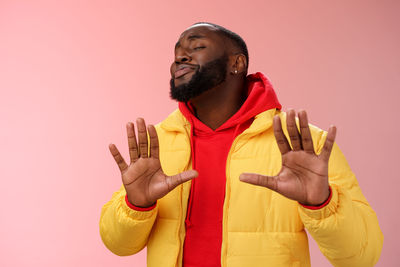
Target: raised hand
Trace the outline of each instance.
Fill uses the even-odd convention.
[[[336,134],[336,126],[331,126],[328,131],[328,134],[321,153],[318,155],[315,154],[311,135],[308,123],[307,115],[305,111],[300,111],[298,115],[300,127],[300,134],[296,126],[295,119],[296,114],[294,110],[287,111],[287,128],[292,146],[291,148],[287,139],[283,132],[281,121],[279,116],[275,116],[273,123],[275,137],[282,156],[282,167],[277,176],[265,176],[258,174],[246,173],[240,174],[240,180],[252,184],[266,187],[279,193],[288,198],[295,200],[304,205],[316,206],[325,202],[329,198],[328,168],[328,163],[330,155],[334,142]]]
[[[128,200],[131,204],[140,207],[147,207],[151,206],[159,199],[164,196],[178,185],[197,177],[198,173],[194,170],[190,170],[173,176],[166,176],[162,170],[159,158],[159,145],[157,133],[153,125],[149,125],[147,129],[143,118],[137,119],[138,137],[138,144],[137,142],[134,129],[134,124],[130,122],[127,125],[127,130],[130,160],[130,165],[128,166],[115,145],[110,143],[109,149],[120,169],[123,183],[127,194]],[[147,131],[148,131],[150,142],[150,150],[148,144]]]

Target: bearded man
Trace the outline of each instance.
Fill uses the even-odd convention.
[[[130,165],[126,163],[114,144],[110,144],[109,149],[120,169],[123,185],[103,207],[100,222],[100,232],[104,244],[116,255],[132,255],[147,246],[147,262],[150,267],[182,266],[186,267],[287,266],[311,266],[306,229],[317,242],[322,252],[334,266],[373,266],[380,256],[383,239],[376,215],[361,192],[356,179],[335,142],[336,127],[331,126],[327,133],[309,124],[305,110],[298,112],[298,121],[294,110],[284,112],[268,79],[261,73],[247,75],[249,57],[245,42],[236,34],[218,25],[210,23],[196,23],[184,31],[175,46],[175,59],[171,66],[170,96],[179,102],[179,108],[158,125],[146,125],[142,117],[137,120],[137,139],[133,122],[127,124]]]

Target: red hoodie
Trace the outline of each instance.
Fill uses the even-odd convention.
[[[179,108],[182,113],[191,124],[192,167],[199,172],[199,176],[192,180],[192,184],[186,220],[186,234],[183,253],[183,267],[216,267],[221,265],[222,224],[226,177],[226,159],[232,143],[236,136],[248,128],[257,114],[273,108],[282,109],[269,80],[262,74],[258,72],[247,76],[247,90],[248,97],[240,109],[219,128],[213,130],[196,118],[191,107],[184,103],[179,102]]]

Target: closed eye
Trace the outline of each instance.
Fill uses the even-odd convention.
[[[207,47],[202,46],[198,46],[200,47],[195,47],[194,50],[199,50]]]

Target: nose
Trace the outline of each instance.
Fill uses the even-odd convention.
[[[175,58],[175,62],[178,63],[184,63],[189,62],[191,61],[191,57],[182,49],[181,50],[176,52]]]

